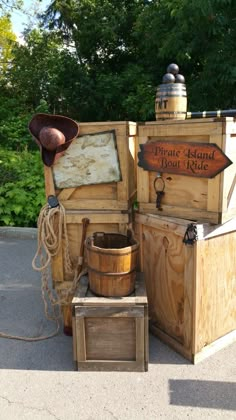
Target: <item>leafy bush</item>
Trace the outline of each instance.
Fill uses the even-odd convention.
[[[0,148],[0,171],[1,175],[0,180],[0,226],[18,226],[36,227],[37,223],[37,219],[41,208],[45,203],[44,182],[43,167],[39,152],[30,152],[24,151],[18,153]]]

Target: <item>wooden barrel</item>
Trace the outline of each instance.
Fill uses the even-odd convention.
[[[156,116],[156,120],[161,119],[178,119],[182,120],[186,118],[187,106],[187,100],[186,85],[181,83],[170,83],[168,84],[162,84],[158,86],[156,94],[155,109]]]
[[[116,233],[110,233],[96,232],[92,236],[87,238],[85,242],[86,253],[88,268],[90,290],[95,294],[99,296],[116,297],[128,296],[134,291],[136,276],[137,260],[139,247],[139,243],[134,239],[124,235]]]

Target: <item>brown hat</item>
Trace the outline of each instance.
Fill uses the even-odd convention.
[[[65,150],[69,147],[71,143],[78,135],[79,131],[79,127],[78,123],[71,119],[67,117],[59,115],[53,115],[40,113],[34,115],[29,124],[29,130],[39,147],[41,151],[42,160],[46,166],[52,166],[55,160],[64,154]]]

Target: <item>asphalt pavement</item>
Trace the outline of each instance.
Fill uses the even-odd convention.
[[[75,372],[72,354],[72,337],[65,336],[61,328],[59,334],[51,339],[35,342],[29,342],[0,338],[0,420],[78,420],[107,420],[202,419],[236,419],[236,344],[231,345],[194,366],[155,337],[150,334],[149,372]],[[55,324],[46,319],[41,294],[41,275],[32,269],[31,263],[37,247],[37,229],[28,229],[0,228],[0,332],[11,335],[35,337],[52,333],[55,329]]]

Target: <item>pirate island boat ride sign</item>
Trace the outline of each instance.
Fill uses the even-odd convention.
[[[192,143],[176,141],[155,141],[140,145],[141,150],[138,154],[138,166],[145,170],[163,173],[164,172],[195,177],[212,178],[232,164],[232,162],[222,151],[216,144],[200,143]]]

